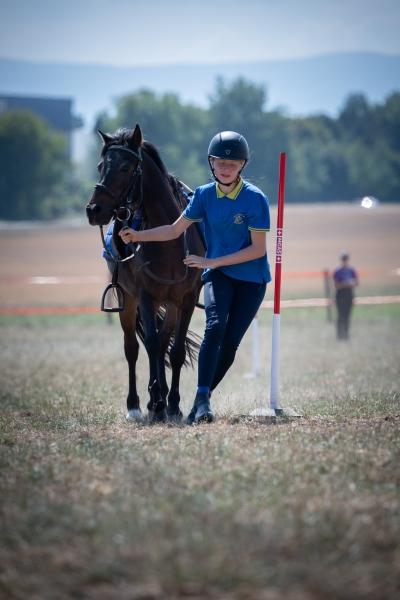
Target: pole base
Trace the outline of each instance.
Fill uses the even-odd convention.
[[[291,417],[298,418],[302,416],[301,414],[297,412],[293,409],[287,407],[285,408],[280,407],[275,409],[271,408],[257,408],[250,412],[248,416],[259,417]]]

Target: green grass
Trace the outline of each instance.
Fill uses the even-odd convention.
[[[355,308],[350,343],[338,343],[322,309],[286,310],[281,315],[281,404],[297,408],[304,416],[299,420],[264,423],[239,417],[268,401],[271,324],[270,310],[260,315],[262,377],[247,379],[242,376],[251,370],[250,334],[243,342],[234,368],[212,398],[218,419],[214,425],[193,427],[131,425],[124,421],[127,374],[119,325],[107,326],[104,316],[1,318],[1,502],[2,530],[0,592],[5,598],[150,598],[331,599],[397,598],[399,580],[399,485],[400,481],[399,306]],[[182,376],[182,407],[187,413],[192,401],[197,376],[188,369]],[[142,408],[146,404],[147,362],[142,350],[138,368]],[[197,312],[192,326],[201,333],[203,314]]]

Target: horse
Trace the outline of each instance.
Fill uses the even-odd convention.
[[[141,337],[147,352],[149,361],[149,380],[148,389],[150,397],[147,407],[150,422],[180,421],[182,417],[179,388],[181,370],[183,365],[193,364],[199,348],[198,336],[189,331],[189,324],[202,286],[200,270],[184,266],[183,259],[188,253],[204,256],[205,246],[200,229],[193,225],[178,239],[166,242],[143,243],[132,250],[130,260],[121,260],[118,264],[118,283],[123,290],[125,299],[124,305],[119,315],[124,337],[124,349],[129,371],[129,383],[126,419],[134,421],[143,420],[136,383],[136,365],[139,349],[137,334]],[[125,256],[126,248],[118,234],[123,226],[131,226],[133,214],[141,214],[141,228],[149,228],[172,223],[178,218],[187,202],[182,192],[182,184],[168,172],[155,146],[143,138],[140,126],[136,125],[134,129],[120,129],[111,135],[98,130],[103,142],[98,169],[100,176],[86,209],[89,224],[102,226],[114,219],[113,243],[120,257]],[[170,366],[172,374],[169,388],[166,380],[165,365]],[[107,259],[109,269],[113,272],[115,265],[112,260]]]

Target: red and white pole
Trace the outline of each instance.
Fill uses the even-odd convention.
[[[280,153],[279,170],[278,205],[277,220],[276,243],[275,274],[274,301],[274,309],[272,329],[271,375],[270,390],[270,409],[279,415],[282,411],[279,400],[279,364],[280,342],[280,307],[281,285],[282,263],[283,237],[283,221],[284,211],[285,189],[286,153]]]
[[[280,307],[281,285],[283,246],[283,222],[284,210],[285,186],[286,153],[280,153],[279,170],[278,203],[277,223],[276,246],[275,273],[274,302],[274,310],[272,328],[271,378],[270,385],[270,399],[268,408],[257,408],[250,412],[250,416],[259,417],[300,417],[301,415],[291,408],[282,408],[279,399],[279,364],[280,342]]]

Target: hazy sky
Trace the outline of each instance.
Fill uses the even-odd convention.
[[[375,51],[393,54],[400,54],[400,0],[222,0],[41,0],[0,0],[0,57],[52,61],[130,65],[181,63],[207,63],[227,61],[304,57],[321,53],[344,51]]]

